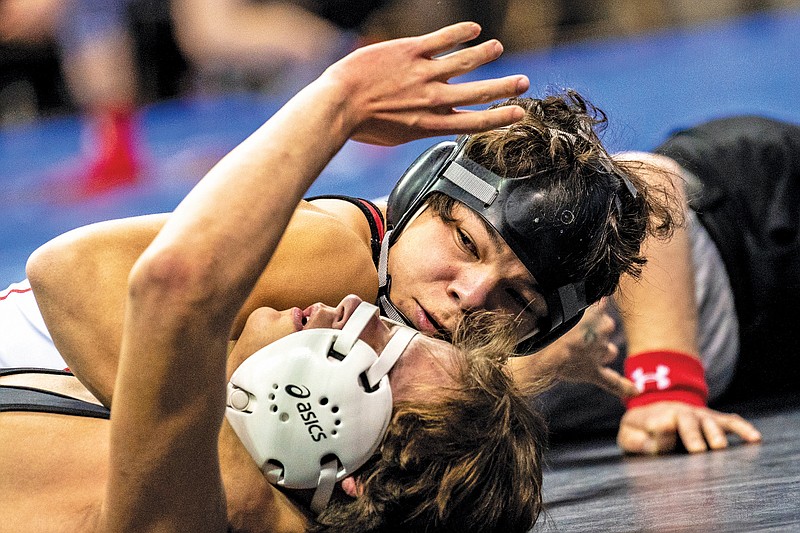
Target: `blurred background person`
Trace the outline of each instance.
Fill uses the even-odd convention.
[[[171,0],[171,12],[178,46],[188,59],[196,77],[193,84],[201,91],[221,92],[245,89],[284,94],[291,94],[318,76],[327,66],[356,47],[363,24],[373,12],[384,4],[386,0],[361,0],[349,2],[338,0],[261,1],[253,0]]]
[[[83,160],[74,171],[79,177],[82,192],[93,193],[136,180],[141,170],[141,153],[136,122],[136,112],[138,88],[134,54],[127,24],[125,0],[1,0],[0,5],[0,39],[5,42],[33,45],[49,41],[53,42],[60,56],[62,71],[72,102],[84,114]]]

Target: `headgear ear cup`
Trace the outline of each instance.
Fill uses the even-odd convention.
[[[431,147],[421,154],[403,174],[391,192],[387,204],[387,230],[381,245],[378,268],[379,286],[377,302],[385,316],[410,326],[413,325],[394,304],[390,299],[391,277],[388,273],[388,250],[402,232],[404,228],[420,209],[430,189],[439,179],[440,173],[459,151],[464,141],[459,144],[446,140]]]
[[[358,469],[370,458],[381,442],[392,415],[392,398],[388,373],[417,332],[400,327],[383,349],[380,357],[359,335],[378,308],[363,301],[341,329],[313,329],[298,331],[269,344],[246,359],[232,375],[228,387],[226,418],[246,449],[270,482],[288,488],[316,490],[310,507],[318,514],[328,501],[335,483]]]
[[[403,174],[391,192],[387,204],[387,224],[389,229],[393,229],[395,235],[399,235],[402,227],[418,209],[421,205],[430,187],[438,180],[441,170],[454,155],[456,151],[457,143],[450,141],[445,141],[431,147],[421,154]]]

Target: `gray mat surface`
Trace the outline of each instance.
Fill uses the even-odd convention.
[[[763,434],[763,443],[749,446],[736,441],[726,450],[702,454],[677,453],[659,457],[625,456],[617,449],[613,436],[581,442],[555,443],[549,452],[545,481],[546,513],[533,531],[561,532],[586,531],[619,532],[703,532],[800,531],[800,409],[795,395],[760,411],[745,412]]]

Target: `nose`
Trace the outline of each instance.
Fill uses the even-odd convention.
[[[351,294],[343,298],[335,310],[337,311],[332,326],[333,329],[341,329],[348,320],[359,305],[363,300],[356,295]]]
[[[474,268],[470,269],[463,269],[458,274],[450,283],[448,287],[448,294],[457,304],[461,310],[483,309],[488,308],[489,301],[499,282],[498,276],[490,268]]]
[[[355,312],[364,301],[359,297],[354,295],[349,295],[342,300],[337,308],[337,316],[332,325],[333,329],[345,329],[345,325],[352,317],[355,322],[351,326],[350,332],[372,347],[376,352],[381,353],[391,336],[390,328],[385,325],[379,317],[375,306],[368,306],[361,311],[362,315],[353,318]]]
[[[325,328],[341,329],[362,301],[358,296],[352,295],[347,295],[335,308],[321,303],[317,303],[310,306],[303,311],[303,315],[305,319],[305,324],[304,329]]]

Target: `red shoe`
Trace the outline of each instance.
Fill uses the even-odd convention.
[[[136,120],[131,110],[107,110],[93,115],[89,120],[89,146],[87,151],[94,155],[81,185],[82,193],[89,195],[98,194],[120,186],[133,184],[138,181],[142,169],[137,150]]]

